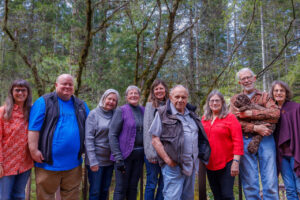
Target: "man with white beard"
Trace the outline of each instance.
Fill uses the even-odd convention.
[[[260,195],[259,172],[261,178],[263,197],[264,200],[279,200],[278,191],[278,184],[276,164],[276,154],[275,143],[272,131],[267,124],[255,125],[250,121],[268,120],[275,124],[278,120],[280,115],[280,111],[274,101],[269,97],[268,93],[259,91],[255,87],[256,77],[252,70],[248,68],[242,68],[237,74],[238,83],[242,86],[243,90],[242,93],[248,96],[252,103],[257,104],[265,108],[266,109],[260,110],[252,109],[241,112],[234,105],[236,98],[239,94],[234,95],[231,99],[230,106],[230,111],[235,114],[241,124],[243,132],[244,150],[244,155],[240,161],[240,175],[246,200],[257,200],[261,199]],[[255,134],[260,134],[263,138],[259,146],[257,153],[253,154],[248,152],[247,147],[252,138]]]

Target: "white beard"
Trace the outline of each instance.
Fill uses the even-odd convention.
[[[249,91],[255,90],[254,89],[255,85],[253,83],[249,86],[242,86],[244,90],[248,92]]]

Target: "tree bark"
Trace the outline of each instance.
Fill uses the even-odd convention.
[[[169,14],[168,27],[166,39],[165,39],[162,52],[158,58],[157,62],[152,72],[149,77],[145,82],[145,83],[142,88],[144,100],[143,104],[145,104],[150,93],[150,89],[151,85],[156,78],[158,73],[159,72],[168,53],[172,46],[172,42],[174,31],[175,18],[176,16],[177,10],[181,1],[182,0],[177,0],[173,2],[172,10]]]
[[[75,95],[78,95],[81,87],[82,77],[83,71],[85,67],[86,69],[86,61],[89,53],[89,49],[94,35],[98,32],[104,28],[108,27],[107,23],[114,15],[116,13],[122,9],[122,8],[128,4],[128,2],[126,2],[122,5],[113,10],[109,16],[107,18],[103,19],[99,26],[93,29],[92,24],[93,11],[92,6],[92,1],[90,0],[85,0],[86,8],[85,13],[86,11],[86,20],[85,35],[85,39],[84,44],[81,50],[78,63],[79,67],[76,74],[77,85],[75,91]]]
[[[38,70],[35,64],[31,62],[31,61],[28,57],[28,56],[23,53],[20,47],[19,41],[16,39],[8,28],[8,24],[7,26],[8,20],[9,10],[8,5],[9,1],[7,0],[5,0],[4,5],[4,15],[3,26],[2,28],[5,33],[6,33],[13,44],[14,48],[19,56],[21,57],[27,67],[30,69],[34,79],[35,86],[37,89],[39,97],[40,95],[41,97],[44,93],[45,89],[42,83],[42,81],[38,73]]]
[[[262,57],[262,69],[265,69],[265,54],[266,56],[265,47],[264,30],[263,9],[263,2],[261,2],[260,11],[260,23],[261,27],[260,25],[261,31],[261,41]],[[266,74],[264,74],[263,77],[263,91],[266,91],[267,87],[266,86]]]

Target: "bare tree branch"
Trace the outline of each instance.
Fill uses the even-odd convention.
[[[125,10],[125,12],[127,15],[129,19],[130,25],[131,23],[132,28],[136,34],[137,32],[137,30],[134,22],[132,16],[130,8],[126,7],[128,8]]]
[[[157,4],[153,7],[153,8],[150,14],[146,20],[146,21],[142,28],[138,33],[139,34],[141,34],[148,26],[149,22],[151,19],[153,15],[155,10],[156,10]]]
[[[92,18],[93,14],[91,6],[91,0],[86,0],[86,28],[85,33],[86,31],[85,38],[85,42],[80,54],[78,63],[79,65],[79,69],[78,69],[76,74],[77,86],[75,91],[75,95],[78,95],[81,85],[82,74],[84,67],[85,69],[86,61],[89,52],[89,48],[91,44],[92,38]]]
[[[113,10],[111,14],[100,23],[99,26],[91,31],[92,33],[92,35],[94,35],[98,32],[104,28],[108,27],[108,26],[107,22],[113,18],[113,16],[123,8],[128,5],[129,2],[127,0],[127,2],[118,7]]]
[[[91,0],[87,0],[85,1],[86,5],[86,20],[85,37],[85,41],[79,56],[79,60],[78,63],[79,67],[76,74],[77,86],[75,90],[75,95],[78,95],[81,87],[82,75],[83,70],[86,66],[86,62],[89,52],[89,48],[90,48],[93,37],[97,32],[108,26],[107,22],[113,17],[115,13],[116,13],[129,3],[127,2],[124,4],[113,10],[111,14],[106,18],[105,18],[99,26],[99,27],[93,30],[92,27],[92,19],[93,15],[92,4]]]
[[[154,68],[152,74],[151,73],[149,79],[146,80],[144,85],[142,86],[143,96],[145,97],[143,102],[144,104],[146,103],[146,99],[148,96],[150,92],[150,87],[152,83],[155,79],[156,78],[159,71],[160,70],[167,55],[167,54],[172,47],[172,39],[174,32],[174,27],[176,14],[181,0],[175,0],[175,2],[173,2],[172,11],[169,16],[169,20],[168,27],[167,35],[164,43],[163,50],[161,54],[158,58],[158,60],[155,67]]]
[[[284,44],[280,51],[278,53],[275,57],[264,69],[257,73],[257,77],[259,78],[260,77],[266,72],[271,69],[271,68],[282,55],[284,51],[289,45],[291,43],[295,41],[296,41],[300,40],[300,38],[293,39],[293,37],[292,36],[288,38],[288,36],[296,19],[295,8],[293,0],[291,0],[291,4],[293,12],[292,14],[293,18],[290,22],[287,30],[284,37]]]
[[[157,4],[159,11],[159,18],[157,24],[156,30],[155,30],[154,47],[150,57],[150,59],[146,67],[146,68],[140,76],[139,79],[144,79],[149,73],[150,69],[153,64],[155,56],[156,56],[158,51],[160,48],[158,44],[160,34],[161,26],[161,22],[162,18],[161,17],[162,15],[161,4],[160,0],[157,0]]]
[[[181,33],[179,33],[173,37],[172,42],[174,42],[177,38],[182,36],[184,33],[190,29],[198,22],[199,18],[198,16],[193,23],[186,27],[181,31],[179,32]]]
[[[135,75],[134,82],[137,86],[139,79],[138,75],[139,75],[140,58],[140,46],[139,48],[141,34],[145,31],[148,26],[149,22],[150,21],[155,10],[157,5],[155,5],[151,12],[146,21],[147,22],[143,24],[143,26],[140,31],[137,31],[135,28],[136,38],[136,58]]]
[[[164,0],[165,3],[168,11],[169,13],[170,15],[171,13],[171,11],[168,4],[167,0]]]
[[[249,24],[242,38],[237,44],[234,48],[232,52],[228,58],[228,59],[225,65],[224,65],[222,70],[214,80],[213,84],[210,86],[206,95],[208,95],[213,89],[214,88],[218,85],[219,80],[226,70],[232,66],[232,61],[236,53],[239,48],[243,43],[250,30],[254,20],[256,7],[256,0],[253,0],[253,6],[251,19]],[[206,98],[202,98],[204,99],[201,102],[201,106],[204,105]]]
[[[5,0],[4,5],[4,13],[3,28],[2,26],[3,31],[7,34],[9,38],[13,43],[14,48],[18,54],[22,59],[26,65],[31,71],[33,75],[36,86],[37,87],[38,95],[41,96],[44,94],[44,88],[41,80],[38,74],[38,71],[36,65],[32,63],[28,57],[22,52],[20,48],[19,43],[17,40],[9,30],[8,27],[7,23],[8,21],[8,15],[9,11],[8,6],[8,0]]]

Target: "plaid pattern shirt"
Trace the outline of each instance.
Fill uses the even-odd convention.
[[[266,109],[261,110],[257,110],[253,109],[252,112],[252,116],[249,118],[242,119],[238,118],[239,121],[242,127],[243,134],[244,133],[254,133],[254,129],[253,131],[254,125],[249,121],[254,120],[259,120],[266,121],[270,123],[277,123],[278,120],[280,116],[280,111],[278,107],[273,100],[269,97],[268,93],[259,91],[260,90],[255,90],[255,93],[251,99],[251,102],[255,104],[259,105],[265,108]],[[235,103],[236,97],[240,94],[236,94],[231,98],[230,103],[230,112],[231,112],[236,115],[236,113],[240,110],[234,106],[234,101]]]

